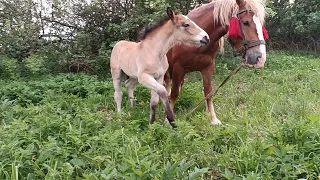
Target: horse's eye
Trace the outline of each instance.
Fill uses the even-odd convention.
[[[243,25],[248,26],[249,28],[250,24],[249,21],[245,21],[244,23],[243,21]]]
[[[185,27],[189,27],[190,25],[186,23],[181,26]]]

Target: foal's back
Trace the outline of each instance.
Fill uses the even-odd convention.
[[[116,43],[112,51],[110,60],[111,70],[121,69],[125,74],[131,77],[137,77],[136,72],[137,74],[137,71],[136,60],[139,54],[139,49],[140,43],[139,43],[123,40]]]

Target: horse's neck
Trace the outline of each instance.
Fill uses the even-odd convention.
[[[176,38],[174,33],[173,32],[173,28],[174,28],[172,23],[170,20],[161,27],[153,34],[148,38],[147,38],[142,42],[145,44],[146,44],[151,53],[155,56],[160,57],[160,61],[166,55],[170,48],[179,43]]]
[[[197,18],[201,18],[202,16],[207,14],[208,12],[212,12],[214,8],[214,3],[210,2],[212,3],[205,4],[189,12],[187,16],[189,17],[189,18],[193,16]]]

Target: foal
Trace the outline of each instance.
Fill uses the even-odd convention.
[[[116,43],[112,51],[110,62],[114,88],[115,90],[114,96],[116,103],[118,112],[121,112],[121,103],[122,99],[121,82],[125,77],[129,76],[129,78],[126,82],[126,86],[130,102],[132,108],[134,105],[134,87],[139,83],[148,88],[151,89],[150,112],[150,125],[155,121],[155,114],[159,101],[159,95],[165,107],[166,114],[169,122],[172,127],[176,127],[174,120],[174,114],[170,106],[166,89],[163,85],[164,76],[169,66],[166,55],[169,49],[175,45],[180,44],[197,47],[204,46],[209,43],[209,37],[207,33],[187,17],[183,15],[176,14],[169,8],[167,8],[167,18],[153,25],[146,28],[140,35],[140,42],[131,42],[122,40]]]

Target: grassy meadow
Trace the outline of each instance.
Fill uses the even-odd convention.
[[[149,106],[150,90],[138,85],[135,93],[138,106],[131,111],[126,91],[123,100],[123,113],[115,114],[115,104],[113,98],[113,86],[110,78],[102,80],[97,77],[83,74],[63,74],[56,76],[49,75],[35,78],[8,80],[0,80],[0,179],[51,179],[86,179],[90,180],[101,179],[225,179],[262,180],[311,179],[320,179],[320,56],[300,53],[270,52],[265,70],[252,70],[244,69],[234,76],[218,93],[214,98],[215,111],[223,124],[215,127],[211,126],[204,104],[189,117],[184,115],[203,98],[202,85],[200,73],[189,73],[176,106],[176,121],[178,128],[174,130],[164,122],[164,109],[162,103],[158,109],[157,120],[154,125],[149,126]],[[212,82],[217,86],[238,64],[240,60],[227,56],[219,56],[217,60],[216,74]]]

